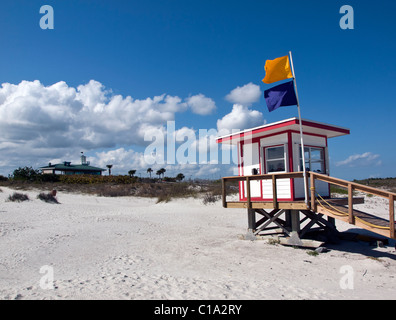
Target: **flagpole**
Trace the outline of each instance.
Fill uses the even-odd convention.
[[[294,68],[291,51],[289,51],[290,61],[292,72],[295,91],[297,103],[298,113],[299,118],[300,136],[301,144],[302,160],[303,172],[304,188],[305,202],[308,207],[308,198],[307,179],[305,162],[305,158],[304,145],[303,136],[302,123],[300,107],[297,88],[296,80],[294,70]]]

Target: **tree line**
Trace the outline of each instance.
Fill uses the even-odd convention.
[[[14,170],[12,175],[9,176],[10,179],[15,180],[31,181],[44,182],[60,182],[60,175],[56,174],[42,174],[39,169],[35,169],[25,166],[27,167],[20,167]],[[180,173],[173,178],[169,177],[165,177],[166,168],[161,168],[155,172],[159,179],[166,181],[181,181],[185,178],[184,174]],[[137,171],[132,169],[128,171],[129,177],[134,177]],[[154,171],[152,168],[148,168],[146,172],[148,173],[151,179]],[[111,171],[112,165],[108,165],[109,175],[111,175]],[[5,178],[1,180],[8,180],[8,178],[2,176],[0,177]]]

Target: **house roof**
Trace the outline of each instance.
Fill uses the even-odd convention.
[[[41,167],[39,168],[41,169],[48,169],[52,170],[69,171],[106,171],[106,169],[104,169],[92,166],[79,164],[80,165],[71,165],[73,164],[65,165],[64,163],[61,163],[57,164],[47,166]]]
[[[300,128],[299,125],[299,119],[296,117],[280,121],[241,131],[220,137],[216,139],[216,143],[234,144],[240,141],[248,138],[250,139],[291,130],[299,133]],[[302,119],[302,124],[303,134],[307,133],[319,135],[329,138],[350,134],[350,130],[346,128],[310,120]]]

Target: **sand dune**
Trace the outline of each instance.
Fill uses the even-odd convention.
[[[1,186],[0,199],[0,299],[255,299],[396,299],[396,254],[393,240],[388,246],[381,248],[371,246],[364,242],[344,242],[329,247],[329,251],[315,256],[309,255],[307,250],[270,244],[265,241],[238,240],[238,235],[246,232],[247,223],[245,209],[223,209],[220,202],[204,206],[201,199],[182,199],[156,204],[156,199],[130,197],[108,198],[59,192],[57,196],[60,204],[48,204],[36,198],[39,191],[27,191],[31,201],[18,203],[5,201],[14,190]],[[382,201],[371,198],[364,206],[384,211]],[[353,226],[336,222],[340,231],[354,229]],[[345,289],[345,270],[349,270],[348,285]]]

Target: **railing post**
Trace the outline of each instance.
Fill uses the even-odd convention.
[[[353,185],[350,183],[348,183],[348,221],[350,224],[354,224],[355,223],[355,219],[353,213]]]
[[[248,209],[251,209],[252,208],[251,199],[250,181],[250,179],[247,175],[246,177],[246,181],[247,197],[247,203]]]
[[[389,209],[390,227],[390,238],[395,239],[395,219],[394,206],[395,196],[392,194],[390,194],[389,197]]]
[[[310,176],[310,180],[311,198],[311,210],[315,212],[316,212],[317,208],[316,209],[315,192],[315,176],[313,172],[309,172]]]
[[[227,207],[226,196],[226,179],[223,178],[222,181],[222,204],[225,209]]]
[[[277,192],[277,186],[276,179],[276,175],[272,175],[272,182],[273,198],[273,205],[274,209],[278,209]]]

